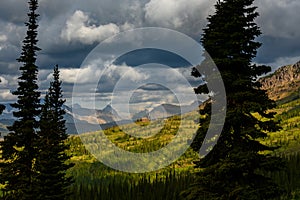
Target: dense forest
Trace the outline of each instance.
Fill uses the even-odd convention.
[[[36,62],[40,49],[38,45],[38,0],[29,0],[28,21],[25,23],[27,30],[23,43],[21,55],[18,59],[20,74],[17,88],[13,93],[18,100],[10,106],[18,110],[12,114],[17,120],[8,128],[9,132],[0,142],[0,198],[12,200],[62,199],[79,200],[93,199],[114,200],[142,200],[209,199],[213,200],[242,199],[248,200],[257,199],[300,199],[300,99],[298,87],[285,93],[284,98],[272,100],[268,91],[262,89],[262,81],[257,81],[272,70],[270,66],[252,64],[258,49],[262,44],[255,39],[262,34],[254,20],[260,15],[253,4],[254,0],[218,0],[215,6],[215,13],[207,17],[208,23],[204,29],[200,42],[210,55],[203,53],[204,61],[191,69],[191,76],[204,79],[203,83],[194,89],[196,94],[207,94],[208,99],[197,110],[153,121],[139,121],[79,135],[67,135],[64,116],[66,112],[63,107],[65,103],[58,64],[54,68],[49,88],[43,96],[39,90],[38,77],[39,69]],[[165,168],[153,172],[137,173],[129,173],[112,169],[99,161],[97,151],[109,158],[113,158],[114,151],[102,152],[101,142],[103,133],[115,146],[131,153],[147,153],[156,151],[166,146],[176,137],[179,127],[186,133],[198,129],[195,139],[185,153],[177,160]],[[205,81],[215,80],[217,75],[210,71],[206,71],[201,74],[199,68],[210,64],[211,57],[220,71],[226,90],[226,107],[218,108],[226,111],[225,123],[216,145],[209,145],[215,138],[205,139],[205,134],[210,127],[218,126],[218,121],[210,122],[217,114],[211,112],[211,106],[219,101],[218,91],[210,91]],[[130,133],[140,131],[142,135],[152,135],[163,121],[163,127],[154,136],[142,138],[131,136]],[[198,154],[202,144],[207,144],[208,154],[204,157]],[[110,161],[117,165],[121,161],[127,163],[126,157]],[[194,120],[195,116],[201,118],[200,123]],[[1,113],[4,107],[0,106]]]

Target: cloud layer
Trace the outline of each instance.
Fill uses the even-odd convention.
[[[198,41],[207,22],[206,18],[209,14],[213,14],[215,1],[207,0],[193,0],[187,1],[179,0],[87,0],[39,0],[39,45],[42,49],[38,57],[38,64],[40,68],[39,83],[42,90],[46,90],[50,81],[52,68],[56,64],[60,64],[65,93],[70,95],[75,78],[79,74],[82,84],[86,84],[101,73],[95,66],[88,66],[79,70],[81,64],[90,51],[100,42],[120,32],[134,28],[157,26],[173,29],[184,33]],[[254,61],[258,63],[270,64],[275,68],[283,64],[294,63],[300,59],[300,28],[298,24],[300,17],[298,13],[300,8],[300,0],[256,0],[255,3],[261,16],[256,20],[264,34],[257,39],[264,44],[259,50],[257,57]],[[16,89],[20,64],[15,61],[20,55],[21,44],[26,32],[25,26],[27,7],[26,1],[10,0],[1,2],[0,13],[0,77],[2,81],[0,85],[0,101],[14,100],[10,92]],[[118,69],[120,73],[115,73],[116,77],[132,68],[125,65],[111,65],[112,70]],[[129,75],[142,79],[144,75],[132,70]],[[107,88],[113,78],[111,77],[106,79]],[[136,42],[136,38],[131,38],[132,42]]]
[[[91,21],[88,15],[79,10],[78,10],[67,20],[66,25],[66,27],[62,30],[61,37],[67,41],[68,42],[75,41],[79,41],[84,44],[92,44],[95,42],[100,42],[105,39],[111,36],[116,34],[120,31],[119,27],[115,24],[112,23],[104,25],[97,26],[92,24],[93,25],[90,25],[90,21]]]

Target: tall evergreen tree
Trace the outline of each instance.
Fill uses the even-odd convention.
[[[45,200],[64,200],[68,195],[66,190],[72,182],[71,177],[66,177],[66,170],[70,168],[73,165],[65,163],[71,157],[66,154],[69,146],[64,143],[68,136],[66,130],[64,116],[65,112],[63,108],[64,101],[62,97],[61,81],[59,79],[59,73],[58,66],[54,67],[53,80],[50,84],[49,90],[45,98],[45,102],[42,108],[40,123],[40,130],[38,133],[39,137],[38,142],[39,146],[38,147],[39,150],[36,162],[36,168],[38,172],[37,181],[38,183],[37,188],[37,192],[39,195],[38,199]]]
[[[5,106],[1,104],[0,105],[0,116],[2,114],[5,109]],[[1,83],[1,78],[0,81]],[[1,132],[0,135],[1,137]],[[1,175],[1,170],[0,173]],[[1,168],[0,167],[0,169],[1,169]],[[1,177],[0,176],[0,178],[1,178]]]
[[[22,52],[18,61],[24,65],[20,67],[21,75],[18,83],[19,85],[17,89],[13,94],[18,96],[18,101],[11,106],[17,110],[13,115],[17,119],[9,129],[10,133],[5,137],[3,142],[1,142],[2,158],[3,162],[1,166],[1,182],[5,182],[5,186],[4,190],[7,195],[6,199],[12,199],[21,200],[26,199],[30,200],[35,199],[34,184],[35,171],[34,166],[36,151],[35,147],[37,138],[36,130],[38,127],[37,119],[40,113],[40,94],[38,91],[37,78],[38,68],[35,63],[36,61],[36,52],[40,50],[37,46],[37,30],[38,26],[37,21],[38,14],[36,12],[38,5],[37,0],[29,0],[29,5],[28,22],[24,24],[27,26],[27,35],[23,41]]]
[[[5,109],[5,106],[1,104],[0,105],[0,116]],[[3,82],[1,80],[0,78],[0,82]]]
[[[0,116],[2,114],[5,109],[5,106],[1,104],[0,105]],[[1,82],[1,81],[0,80],[0,82]]]
[[[185,199],[222,199],[226,200],[235,199],[275,199],[284,191],[269,178],[265,176],[263,172],[278,170],[282,168],[284,164],[282,160],[262,151],[274,150],[274,148],[261,144],[257,139],[266,137],[268,133],[279,129],[278,125],[273,121],[274,114],[267,111],[275,107],[275,103],[269,99],[264,91],[260,89],[260,84],[256,81],[258,77],[270,71],[270,67],[264,66],[258,66],[251,63],[257,52],[261,44],[254,39],[261,34],[259,28],[254,21],[257,16],[256,7],[252,6],[254,0],[219,0],[215,6],[216,9],[215,14],[208,17],[208,24],[204,31],[201,41],[205,50],[209,53],[219,70],[223,79],[226,91],[227,99],[227,109],[224,127],[217,143],[209,154],[197,163],[197,167],[203,169],[199,172],[197,181],[186,191],[182,193]],[[206,119],[201,121],[201,126],[193,146],[198,151],[204,139],[212,115],[210,109],[213,100],[206,103],[201,113],[206,115]],[[203,93],[208,90],[204,84],[195,89],[196,93]],[[202,76],[195,67],[191,75],[198,77]],[[262,122],[254,116],[255,112],[266,119]],[[208,64],[210,59],[206,55],[203,65]]]

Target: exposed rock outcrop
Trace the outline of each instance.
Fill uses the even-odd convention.
[[[262,89],[267,90],[267,93],[269,97],[270,98],[277,101],[282,99],[286,97],[295,92],[298,92],[300,87],[300,60],[299,62],[293,65],[289,65],[281,67],[278,69],[272,74],[262,78],[258,81],[262,84]]]

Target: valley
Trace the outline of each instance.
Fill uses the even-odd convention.
[[[68,172],[76,177],[76,181],[71,191],[75,193],[72,199],[79,199],[92,193],[96,199],[105,199],[109,196],[112,199],[140,199],[139,195],[143,195],[143,199],[176,199],[180,192],[187,188],[193,181],[197,172],[194,168],[195,161],[199,160],[199,154],[190,148],[177,160],[172,164],[167,167],[157,171],[143,174],[130,174],[114,170],[104,165],[96,159],[97,155],[92,155],[87,149],[93,150],[102,149],[94,142],[98,136],[98,132],[91,132],[80,136],[71,136],[68,141],[71,146],[72,162],[77,165]],[[270,132],[267,137],[261,140],[262,143],[275,147],[280,147],[273,153],[287,160],[287,170],[276,172],[268,175],[288,191],[289,195],[280,197],[283,199],[300,199],[300,103],[300,97],[296,95],[298,91],[298,87],[288,88],[284,90],[276,89],[276,85],[273,85],[272,90],[268,92],[270,97],[277,100],[277,108],[271,111],[277,112],[276,120],[280,122],[281,130],[277,132]],[[105,135],[118,147],[131,152],[149,152],[154,151],[163,147],[174,138],[179,124],[180,120],[188,120],[188,116],[198,114],[196,113],[190,113],[181,119],[175,116],[168,118],[163,127],[155,136],[144,139],[130,136],[122,130],[128,130],[135,131],[136,124],[129,124],[122,126],[109,128],[104,131]],[[276,73],[266,78],[265,82],[272,80],[280,80],[287,81]],[[144,133],[154,131],[153,125],[145,124],[140,124],[144,129]],[[123,191],[121,196],[113,191]],[[285,83],[277,82],[280,88]],[[190,127],[197,126],[189,121]],[[155,195],[151,192],[155,190]],[[297,84],[291,84],[293,87]],[[81,143],[85,142],[85,146]]]
[[[93,117],[99,119],[101,118],[107,122],[113,119],[114,109],[109,105],[104,109],[95,111],[77,106],[73,110],[69,107],[64,107],[67,112],[66,117],[69,132],[81,126],[80,135],[71,135],[66,142],[71,147],[68,154],[72,156],[70,161],[76,165],[68,171],[68,174],[73,176],[75,183],[68,189],[72,194],[69,198],[73,200],[94,199],[135,199],[137,200],[142,198],[145,200],[167,199],[172,200],[177,198],[180,192],[188,188],[191,183],[195,180],[197,171],[194,167],[195,161],[199,160],[199,154],[190,148],[173,163],[166,167],[153,172],[143,173],[127,173],[112,169],[99,161],[97,153],[104,153],[107,157],[111,157],[114,152],[110,151],[102,152],[100,132],[106,136],[111,142],[111,146],[113,145],[124,150],[135,153],[144,153],[156,151],[166,146],[174,139],[179,128],[180,124],[185,124],[183,128],[186,132],[193,131],[198,128],[198,124],[194,120],[199,114],[195,111],[187,112],[181,117],[176,115],[178,111],[178,107],[173,105],[161,106],[155,109],[153,113],[158,113],[159,109],[163,107],[167,110],[167,116],[161,118],[157,117],[151,121],[139,122],[137,119],[150,115],[146,112],[137,113],[135,122],[126,121],[118,126],[115,123],[111,122],[103,126],[101,131],[99,131],[99,126],[88,119]],[[261,140],[262,143],[275,147],[281,147],[274,151],[275,155],[285,158],[287,161],[287,170],[274,173],[268,175],[288,191],[290,195],[289,197],[282,196],[282,199],[289,199],[291,195],[295,199],[300,199],[300,109],[299,84],[297,75],[288,75],[296,78],[289,82],[287,76],[284,72],[294,68],[289,66],[281,68],[273,74],[266,77],[260,80],[264,88],[272,99],[276,100],[277,108],[271,111],[277,112],[276,120],[280,122],[281,130],[277,132],[268,133],[267,137]],[[6,124],[11,123],[10,119],[5,119],[9,114],[9,106],[8,109],[1,118],[1,127],[4,131]],[[128,161],[124,158],[120,158],[113,161],[116,164],[124,162],[123,164]],[[78,122],[79,126],[75,127],[73,122]]]

